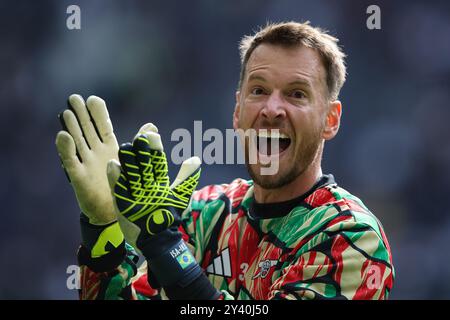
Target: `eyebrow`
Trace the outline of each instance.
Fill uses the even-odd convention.
[[[311,88],[312,87],[309,81],[305,79],[297,79],[287,84],[290,86],[295,85],[303,85],[309,87],[307,88]],[[254,80],[258,80],[263,82],[267,82],[267,80],[263,77],[259,75],[255,75],[253,74],[249,76],[248,81],[249,82]]]
[[[252,74],[252,75],[249,76],[248,81],[249,82],[254,80],[258,80],[263,82],[267,82],[267,81],[264,77],[257,75]]]
[[[300,85],[305,86],[309,88],[311,88],[312,87],[309,81],[305,79],[306,80],[300,79],[292,81],[288,84],[289,86],[296,85]]]

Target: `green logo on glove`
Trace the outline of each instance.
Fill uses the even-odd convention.
[[[173,215],[169,210],[165,209],[157,209],[149,215],[147,219],[146,226],[147,232],[151,235],[157,234],[172,225],[174,221],[174,217]]]

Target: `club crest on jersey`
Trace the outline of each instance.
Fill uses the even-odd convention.
[[[259,277],[261,278],[265,278],[268,274],[271,268],[277,264],[278,260],[275,260],[267,259],[262,261],[258,264],[258,265],[260,269],[258,273],[254,276],[253,276],[252,280],[253,280]]]

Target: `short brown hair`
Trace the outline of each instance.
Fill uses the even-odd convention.
[[[292,22],[270,23],[251,36],[244,36],[240,42],[241,68],[239,84],[239,88],[241,88],[246,69],[246,65],[252,53],[256,47],[263,43],[285,46],[290,47],[300,45],[317,50],[321,57],[326,71],[326,81],[330,98],[333,100],[337,99],[346,77],[346,69],[344,61],[345,55],[337,44],[339,40],[328,34],[325,30],[315,27],[310,26],[309,21],[302,23]]]

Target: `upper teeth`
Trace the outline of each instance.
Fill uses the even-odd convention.
[[[268,129],[263,129],[258,132],[258,138],[277,138],[279,139],[288,138],[290,137],[283,133],[281,133],[278,129],[274,129],[266,130]]]

